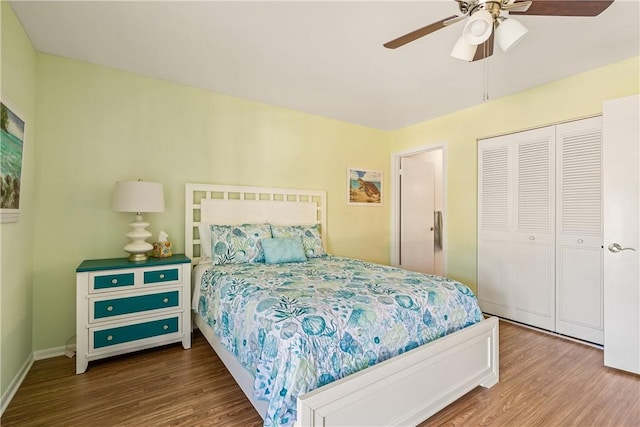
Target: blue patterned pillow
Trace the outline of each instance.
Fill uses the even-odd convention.
[[[299,238],[272,238],[268,239],[263,239],[261,243],[263,247],[266,264],[275,264],[293,262],[302,262],[307,261],[304,251],[301,239]]]
[[[210,225],[211,235],[211,250],[214,265],[249,263],[264,262],[264,254],[261,243],[261,239],[271,238],[271,228],[269,224],[216,225]]]
[[[289,226],[280,226],[272,225],[272,236],[275,238],[289,238],[294,237],[301,238],[305,254],[307,258],[313,258],[326,255],[323,246],[318,224],[310,226],[293,225]]]

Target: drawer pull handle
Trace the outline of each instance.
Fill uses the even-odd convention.
[[[160,279],[164,279],[165,277],[165,275],[164,274],[160,274],[159,277]]]
[[[107,307],[107,311],[113,311],[113,305],[112,307],[111,305]]]
[[[164,303],[168,303],[169,301],[169,299],[165,297],[163,300]]]
[[[113,336],[112,335],[108,335],[107,338],[108,341],[112,341],[113,340]]]
[[[118,280],[115,278],[111,280],[111,283],[115,285],[116,284],[118,283]]]
[[[580,244],[584,243],[584,240],[583,239],[579,239],[576,241]]]
[[[535,236],[531,236],[528,238],[532,241],[535,240]]]
[[[165,330],[169,329],[169,326],[168,325],[164,325],[163,328]]]

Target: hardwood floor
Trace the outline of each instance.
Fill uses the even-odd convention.
[[[35,362],[24,382],[0,420],[2,426],[260,426],[262,421],[201,334],[195,334],[191,350],[185,351],[179,344],[90,363],[86,374],[75,375],[75,359],[60,357]],[[425,422],[421,426],[597,426],[640,427],[640,376],[604,367],[602,350],[509,323],[500,321],[500,382],[491,389],[477,388]]]

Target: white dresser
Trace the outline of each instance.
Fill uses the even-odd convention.
[[[191,260],[183,255],[178,254],[165,258],[154,258],[141,262],[131,262],[126,258],[84,260],[76,270],[77,301],[76,310],[76,374],[85,373],[89,361],[180,341],[185,349],[191,348],[190,286]]]

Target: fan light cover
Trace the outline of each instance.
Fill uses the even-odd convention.
[[[477,49],[477,45],[469,44],[464,40],[466,39],[462,36],[458,38],[450,55],[455,58],[467,61],[472,61],[475,55]]]
[[[493,17],[490,12],[483,10],[475,13],[469,18],[469,20],[465,26],[463,32],[463,36],[468,44],[478,45],[486,41],[491,35],[493,28]]]
[[[522,24],[520,22],[513,19],[507,19],[500,23],[500,24],[496,30],[495,36],[496,40],[503,51],[506,52],[512,47],[528,33],[528,29]]]

